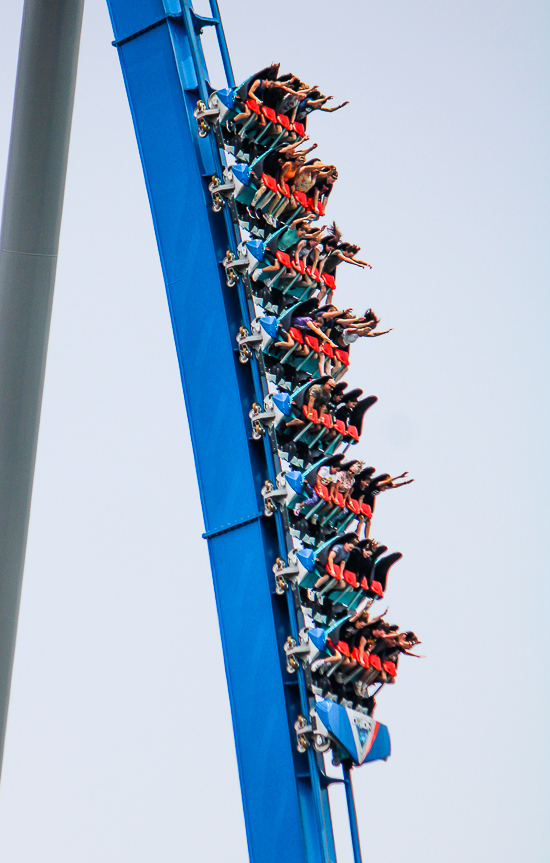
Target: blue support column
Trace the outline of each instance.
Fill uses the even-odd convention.
[[[308,702],[302,674],[288,676],[282,657],[282,646],[289,633],[298,634],[292,592],[283,597],[275,596],[271,568],[278,554],[286,554],[280,516],[265,520],[260,490],[266,478],[276,478],[270,440],[252,441],[248,413],[254,401],[262,401],[265,385],[255,361],[244,367],[238,360],[235,337],[241,325],[250,323],[243,286],[227,288],[221,263],[228,249],[236,250],[236,238],[227,206],[222,214],[213,212],[208,186],[212,175],[220,175],[222,166],[214,135],[200,139],[193,113],[199,98],[206,98],[206,71],[191,6],[176,0],[108,0],[143,166],[167,292],[191,432],[219,614],[251,861],[264,863],[336,863],[327,794],[319,774],[320,757],[313,752],[297,753],[293,724],[299,712],[307,716]],[[211,2],[227,77],[232,80],[231,68],[215,0]]]

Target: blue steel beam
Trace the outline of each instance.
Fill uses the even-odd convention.
[[[253,402],[261,402],[266,392],[265,381],[255,360],[245,367],[238,362],[235,337],[241,325],[250,325],[250,309],[242,286],[227,288],[221,263],[228,249],[236,251],[237,241],[228,206],[222,214],[213,213],[208,185],[213,174],[221,176],[222,164],[214,135],[200,138],[193,114],[198,98],[208,97],[207,72],[200,44],[200,21],[188,3],[173,0],[108,0],[116,40],[145,176],[169,304],[193,446],[217,602],[234,729],[250,857],[256,863],[336,863],[327,792],[320,769],[320,757],[311,750],[298,754],[293,726],[297,714],[307,715],[308,703],[302,673],[289,677],[282,659],[282,645],[290,631],[297,638],[298,625],[292,592],[281,598],[275,595],[271,568],[277,556],[287,554],[281,517],[263,519],[259,490],[268,476],[274,482],[277,468],[268,436],[261,442],[252,441],[248,413]],[[228,83],[234,82],[216,1],[210,1]]]

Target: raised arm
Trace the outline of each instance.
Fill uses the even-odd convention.
[[[340,257],[342,261],[359,267],[363,269],[365,265],[357,261],[344,255],[343,253],[340,253]],[[369,266],[371,268],[368,264],[365,266]]]
[[[338,316],[343,314],[347,310],[334,310],[332,311],[323,312],[321,317],[328,319],[337,318]],[[338,320],[337,323],[339,322]]]
[[[360,336],[361,335],[365,337],[377,337],[388,333],[392,331],[394,329],[392,328],[389,329],[384,331],[374,332],[376,331],[366,331],[360,332]]]
[[[320,109],[327,101],[329,97],[325,97],[314,100],[310,100],[309,104],[312,108],[312,110]]]
[[[309,136],[305,136],[302,140],[295,143],[283,146],[279,148],[277,152],[280,154],[294,153],[300,145],[309,140]],[[305,155],[318,145],[314,144],[313,146],[303,152],[301,155]]]
[[[334,347],[337,347],[324,332],[309,320],[307,326],[314,332],[323,340],[327,342]]]
[[[349,104],[349,101],[346,101],[340,104],[340,105],[329,108],[324,107],[320,107],[319,110],[331,113],[336,111],[340,109]]]
[[[348,317],[344,318],[338,318],[336,322],[336,323],[341,325],[344,326],[348,326],[352,324],[354,324],[360,321],[362,319],[357,317],[351,318],[352,317]]]
[[[372,267],[369,263],[356,258],[351,256],[347,256],[345,252],[344,251],[344,255],[348,261],[352,261],[358,264],[372,268]]]

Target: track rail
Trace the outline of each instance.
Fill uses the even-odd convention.
[[[276,593],[272,567],[278,556],[287,559],[291,545],[285,513],[278,511],[273,518],[264,518],[260,490],[267,479],[274,485],[281,468],[273,432],[269,431],[258,441],[253,439],[249,412],[254,403],[262,404],[269,391],[262,360],[254,356],[248,364],[239,363],[236,337],[242,325],[249,330],[254,310],[247,279],[239,275],[235,288],[227,287],[223,261],[229,249],[238,258],[241,239],[232,202],[213,213],[209,184],[214,176],[223,178],[224,160],[217,132],[200,137],[194,113],[199,99],[206,104],[211,90],[200,39],[201,28],[214,25],[229,87],[234,84],[217,3],[211,0],[212,19],[197,17],[187,0],[107,0],[139,147],[166,287],[192,439],[217,602],[231,706],[250,857],[256,863],[336,863],[327,787],[331,780],[324,775],[322,756],[311,747],[298,753],[294,725],[297,715],[309,715],[308,695],[302,670],[290,676],[285,667],[283,645],[289,633],[297,640],[303,623],[297,591],[293,586],[281,596]]]

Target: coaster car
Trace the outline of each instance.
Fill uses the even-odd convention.
[[[281,450],[288,450],[288,441],[296,443],[304,442],[309,449],[320,450],[322,454],[328,456],[333,455],[342,441],[348,445],[358,442],[362,429],[364,415],[377,401],[377,397],[371,396],[361,401],[354,410],[353,415],[359,427],[350,423],[346,426],[344,422],[335,418],[333,414],[334,407],[330,406],[322,415],[314,408],[309,412],[308,405],[310,388],[316,384],[324,384],[331,376],[325,376],[305,382],[295,391],[276,401],[279,412],[276,422],[278,444]],[[298,418],[301,423],[287,427],[288,422]],[[305,463],[296,466],[305,467]],[[274,367],[270,371],[274,375]],[[310,464],[315,459],[309,459]]]
[[[311,711],[311,741],[316,751],[323,752],[329,748],[333,748],[333,763],[350,762],[356,766],[375,760],[387,760],[392,752],[388,728],[362,712],[326,699],[318,699]]]

